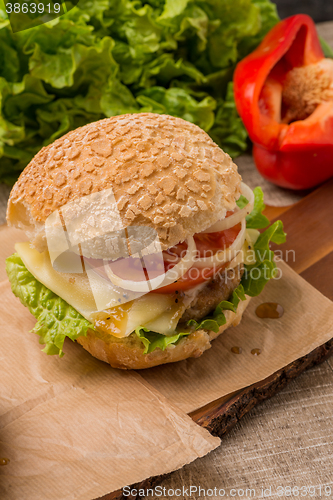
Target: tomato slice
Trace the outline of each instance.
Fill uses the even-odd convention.
[[[151,279],[160,275],[163,269],[163,262],[160,257],[156,257],[152,254],[149,259],[149,275],[139,258],[128,257],[109,262],[110,267],[114,273],[124,280],[142,281],[143,278]],[[213,256],[219,250],[228,248],[235,240],[241,229],[241,222],[233,227],[226,230],[212,233],[198,233],[194,235],[197,250],[201,258]],[[205,268],[199,268],[194,265],[180,278],[175,282],[160,288],[152,290],[152,293],[173,293],[189,289],[213,277],[217,272],[226,267],[227,263]],[[173,268],[176,263],[185,255],[187,249],[187,245],[184,241],[163,252],[164,268],[165,272]],[[100,276],[108,279],[104,269],[104,262],[92,259],[88,259],[91,265]],[[227,212],[227,217],[234,212]]]
[[[194,239],[201,258],[202,257],[207,257],[216,254],[219,250],[228,248],[235,240],[237,236],[241,229],[241,223],[240,223],[226,230],[218,232],[212,233],[200,233],[195,235]]]
[[[241,228],[240,223],[233,227],[223,231],[212,233],[200,233],[193,235],[200,257],[208,257],[214,255],[217,251],[228,248],[235,240]],[[174,293],[177,291],[182,291],[187,290],[213,277],[217,272],[226,267],[227,263],[218,266],[214,266],[210,268],[199,268],[194,265],[177,281],[169,285],[153,290],[152,293]],[[184,256],[187,247],[186,243],[182,242],[175,246],[164,252],[165,263],[165,270],[171,269],[175,264],[176,256]]]

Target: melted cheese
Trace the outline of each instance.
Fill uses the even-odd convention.
[[[96,328],[120,338],[128,336],[138,326],[156,325],[157,331],[166,335],[172,335],[184,308],[182,301],[175,305],[175,296],[171,294],[159,294],[149,293],[119,306],[105,309],[101,311],[95,304],[96,290],[92,293],[91,281],[85,273],[76,274],[70,273],[59,273],[52,267],[48,252],[40,253],[31,247],[29,243],[20,243],[15,245],[16,250],[27,268],[36,279],[72,306],[84,317],[95,324]],[[107,281],[100,279],[98,283],[98,294],[100,297],[111,293]]]
[[[246,231],[244,243],[242,250],[243,254],[243,258],[244,264],[248,265],[252,265],[255,264],[256,260],[255,252],[254,250],[254,246],[260,234],[260,232],[256,229],[247,229]]]
[[[177,324],[183,313],[206,284],[205,282],[187,291],[181,299],[174,294],[149,293],[145,295],[140,294],[134,299],[113,307],[105,307],[106,303],[111,304],[110,297],[113,297],[113,303],[119,303],[121,298],[117,289],[110,287],[107,281],[100,279],[92,273],[82,273],[78,274],[57,272],[52,266],[48,252],[40,253],[31,247],[29,243],[20,243],[15,245],[16,250],[27,268],[35,278],[77,310],[81,315],[94,324],[97,329],[110,334],[119,338],[127,337],[139,326],[144,326],[153,331],[166,335],[174,335]],[[241,255],[233,261],[233,266],[237,265],[241,259]]]
[[[51,264],[48,252],[40,253],[31,247],[29,243],[17,243],[15,248],[26,267],[36,279],[72,306],[89,321],[92,313],[96,311],[96,303],[89,284],[89,279],[85,273],[80,274],[64,273],[60,273],[54,270]]]
[[[176,327],[182,315],[185,310],[184,304],[174,303],[161,315],[143,325],[147,328],[152,331],[166,335],[174,335]],[[172,296],[173,301],[176,299]],[[177,300],[181,301],[181,299],[177,299]]]
[[[175,304],[173,295],[166,295],[150,293],[136,300],[114,308],[93,314],[96,328],[100,330],[118,337],[129,335],[137,326],[143,326],[153,331],[167,335],[173,335],[177,324],[182,314],[183,308],[180,304]]]

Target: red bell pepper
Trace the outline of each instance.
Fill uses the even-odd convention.
[[[295,189],[304,189],[312,187],[333,176],[333,59],[325,59],[312,19],[306,15],[295,15],[280,22],[268,33],[256,50],[249,55],[238,64],[234,76],[234,90],[237,109],[254,144],[253,151],[254,160],[259,171],[266,179],[280,186]]]

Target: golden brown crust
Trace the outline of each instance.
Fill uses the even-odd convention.
[[[220,149],[205,132],[195,125],[179,118],[149,113],[117,116],[89,124],[67,134],[41,150],[26,168],[13,188],[8,205],[7,217],[9,224],[24,228],[39,250],[38,239],[42,239],[44,222],[51,213],[69,202],[89,194],[112,188],[115,196],[120,214],[125,226],[143,225],[156,228],[163,248],[168,248],[196,232],[201,231],[225,215],[226,210],[233,209],[240,194],[240,177],[231,158]]]
[[[89,330],[86,337],[80,337],[76,340],[91,354],[102,361],[109,363],[113,368],[126,369],[143,369],[148,368],[162,364],[174,362],[186,359],[190,357],[198,357],[202,355],[204,351],[211,347],[210,342],[216,338],[230,326],[236,326],[241,321],[242,315],[250,300],[249,296],[245,301],[241,301],[238,306],[236,315],[231,311],[225,311],[225,315],[227,320],[226,324],[222,326],[217,333],[211,331],[199,330],[180,340],[177,345],[168,346],[164,351],[158,348],[148,354],[143,354],[143,349],[141,341],[135,335],[119,340],[112,336]]]

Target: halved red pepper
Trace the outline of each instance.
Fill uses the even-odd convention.
[[[254,160],[259,171],[266,179],[280,186],[295,189],[304,189],[312,187],[333,176],[333,59],[325,59],[314,23],[308,15],[295,15],[280,22],[268,33],[256,50],[249,55],[238,64],[234,76],[234,90],[237,109],[254,144],[253,151]]]

